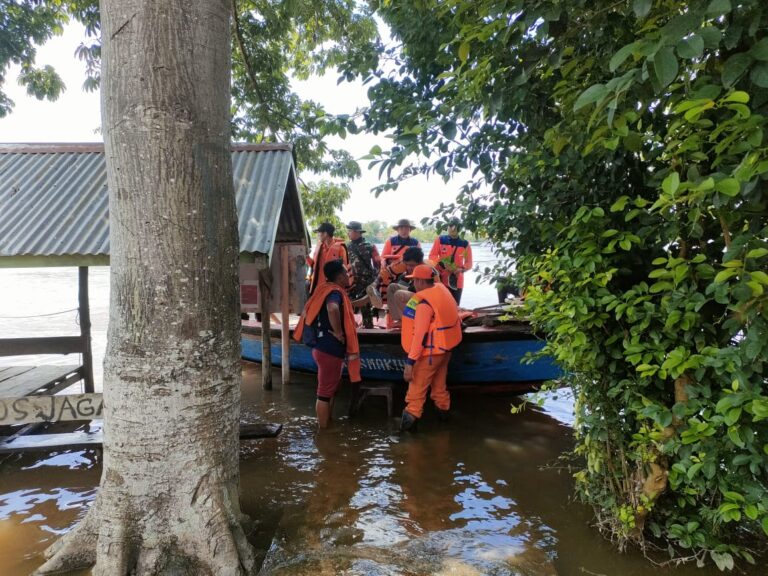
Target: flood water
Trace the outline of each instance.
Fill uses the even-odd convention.
[[[243,421],[283,423],[283,431],[277,438],[245,441],[241,445],[241,498],[243,510],[256,520],[250,537],[260,557],[263,575],[458,576],[490,575],[571,576],[718,575],[716,568],[655,568],[637,553],[620,554],[591,527],[591,510],[572,501],[572,479],[557,458],[572,446],[572,399],[566,391],[550,395],[545,405],[512,415],[509,407],[519,400],[510,396],[454,393],[452,421],[443,425],[428,410],[417,434],[397,435],[398,420],[387,416],[383,398],[368,398],[356,419],[346,418],[350,391],[342,389],[336,405],[334,426],[325,434],[315,434],[313,379],[293,374],[291,384],[281,386],[279,370],[274,372],[275,390],[261,390],[259,365],[243,362]],[[43,562],[42,551],[82,517],[95,496],[100,476],[100,451],[82,450],[0,456],[0,576],[26,576]],[[77,333],[77,327],[64,329],[65,320],[17,318],[76,306],[76,270],[0,270],[0,323],[2,336]],[[92,298],[95,351],[103,350],[108,284],[106,269],[92,269]],[[764,574],[764,570],[755,568],[747,574]]]

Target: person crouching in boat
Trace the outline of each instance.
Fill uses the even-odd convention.
[[[416,291],[403,312],[401,336],[401,344],[407,354],[403,377],[409,383],[401,423],[401,431],[414,430],[422,414],[428,390],[431,386],[430,395],[438,410],[441,420],[447,420],[450,408],[450,395],[447,389],[447,372],[452,350],[461,342],[462,336],[458,306],[448,288],[436,281],[433,268],[427,265],[418,265],[408,278],[413,280]]]
[[[403,312],[407,304],[416,291],[415,285],[413,280],[409,280],[408,277],[418,265],[426,265],[432,268],[435,278],[439,278],[439,273],[430,260],[424,260],[422,248],[409,248],[403,256],[402,264],[405,269],[387,288],[388,316],[389,322],[387,327],[396,329],[401,327]]]
[[[401,273],[403,267],[402,262],[404,254],[411,248],[420,247],[420,243],[416,238],[412,238],[410,234],[416,227],[407,219],[401,219],[392,228],[397,231],[396,235],[389,237],[385,242],[381,255],[382,264],[380,275],[373,284],[369,285],[366,291],[373,306],[379,309],[383,308],[384,300],[381,295],[386,293],[388,286],[395,276]],[[390,327],[391,319],[388,314],[387,319],[387,326]]]
[[[315,407],[319,428],[323,429],[327,427],[331,419],[334,398],[340,384],[344,362],[346,358],[350,381],[354,384],[361,382],[359,348],[356,324],[351,303],[346,291],[349,283],[348,273],[341,260],[333,260],[324,264],[323,273],[326,281],[319,283],[306,303],[294,333],[294,339],[313,348],[312,355],[318,367],[316,403]]]

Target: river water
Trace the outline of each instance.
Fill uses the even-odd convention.
[[[320,437],[315,434],[313,379],[293,374],[291,383],[281,387],[279,370],[274,373],[275,390],[261,390],[259,365],[243,362],[243,421],[282,422],[284,431],[275,439],[244,441],[241,447],[241,497],[243,510],[255,520],[250,537],[260,556],[263,575],[413,575],[637,576],[662,573],[684,576],[719,574],[715,568],[654,568],[637,553],[620,554],[591,527],[591,510],[572,501],[572,480],[558,457],[572,446],[572,399],[566,390],[550,395],[542,407],[531,407],[516,415],[509,409],[520,400],[510,396],[455,393],[452,422],[441,424],[428,410],[418,434],[398,436],[396,418],[388,418],[382,398],[368,398],[356,419],[345,418],[349,391],[343,388],[337,400],[334,426]],[[100,451],[82,450],[0,456],[0,576],[25,576],[42,563],[42,551],[82,517],[95,496],[100,476]],[[77,271],[73,269],[0,270],[0,333],[2,337],[77,334],[75,313],[41,316],[77,306]],[[108,305],[108,269],[93,268],[90,282],[97,389],[100,385]],[[492,303],[495,291],[468,278],[465,303],[471,306]],[[24,359],[0,357],[0,364],[20,363]],[[67,357],[51,356],[48,360],[67,363]],[[491,255],[478,250],[477,259]]]

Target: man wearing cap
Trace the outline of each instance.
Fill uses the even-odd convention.
[[[434,279],[434,270],[429,265],[418,265],[408,277],[413,280],[416,291],[403,312],[401,336],[401,344],[407,354],[403,378],[409,385],[405,400],[406,406],[402,414],[401,431],[414,430],[422,415],[428,389],[442,420],[447,420],[450,407],[450,396],[447,390],[447,372],[452,350],[462,341],[461,323],[456,302],[448,289]]]
[[[346,268],[340,260],[333,260],[324,264],[323,271],[325,281],[318,284],[313,294],[308,299],[293,335],[296,341],[306,343],[313,348],[312,355],[318,368],[318,381],[315,407],[318,420],[318,426],[322,429],[327,427],[331,418],[334,398],[339,387],[344,363],[346,359],[350,379],[353,384],[361,382],[360,371],[359,345],[351,302],[346,292],[349,282],[348,274]],[[313,334],[313,338],[306,338],[305,331]]]
[[[447,222],[447,234],[439,236],[433,243],[429,256],[430,260],[437,263],[442,283],[448,287],[457,303],[460,303],[464,282],[464,272],[471,269],[473,264],[471,246],[469,242],[459,236],[461,223],[456,217]]]
[[[350,221],[346,226],[349,239],[346,246],[348,252],[351,275],[349,293],[350,299],[356,301],[366,297],[366,288],[375,281],[381,266],[381,258],[375,245],[367,241],[363,235],[365,233],[360,222]],[[360,307],[364,328],[373,328],[373,310],[370,303],[367,299]]]
[[[335,227],[330,222],[323,222],[315,231],[318,235],[318,242],[313,258],[307,258],[307,263],[311,268],[311,274],[308,293],[311,295],[322,280],[322,271],[325,264],[330,261],[335,260],[341,260],[344,266],[348,266],[349,262],[346,245],[342,239],[334,238]]]

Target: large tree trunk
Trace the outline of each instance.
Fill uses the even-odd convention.
[[[94,575],[196,574],[235,575],[252,573],[255,559],[243,533],[239,504],[238,431],[240,395],[239,318],[237,297],[238,243],[229,140],[230,2],[223,0],[101,0],[103,56],[102,113],[110,195],[111,300],[104,387],[105,429],[103,473],[97,498],[82,523],[49,549],[50,557],[39,573],[52,573],[94,565]]]

